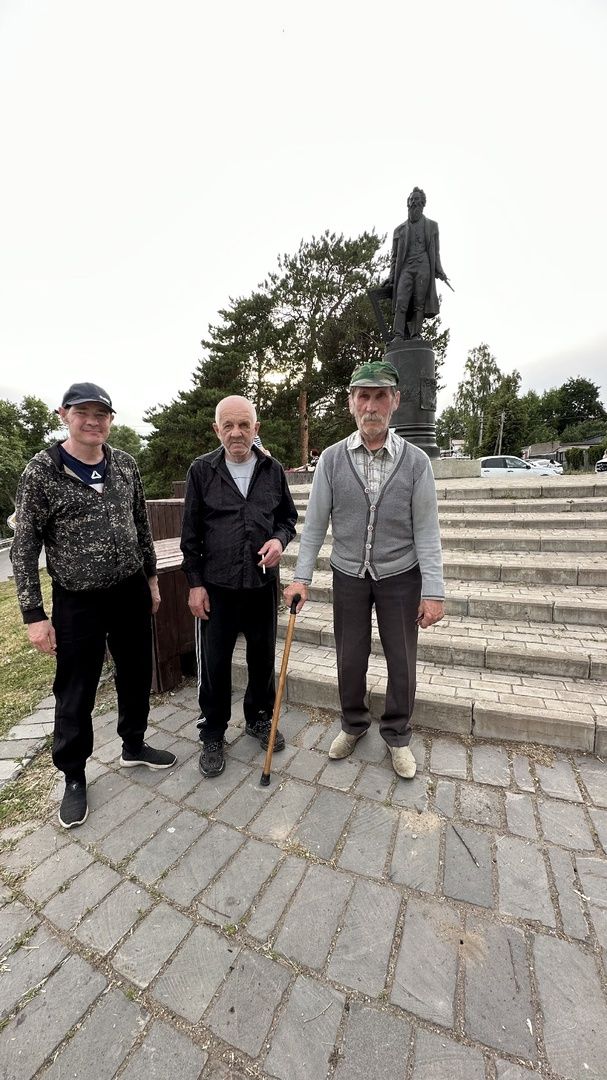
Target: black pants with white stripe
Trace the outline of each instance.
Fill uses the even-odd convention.
[[[54,583],[52,620],[57,642],[57,664],[53,691],[56,699],[54,739],[52,756],[55,766],[66,774],[66,780],[81,779],[84,775],[86,761],[93,751],[92,712],[107,645],[114,661],[118,706],[117,731],[127,749],[136,752],[141,748],[147,724],[152,675],[151,593],[145,574],[141,571],[116,585],[105,589],[72,592]]]
[[[265,585],[254,589],[233,590],[213,585],[207,585],[210,603],[210,616],[208,620],[196,619],[196,645],[198,668],[198,699],[201,713],[205,718],[200,737],[205,742],[222,740],[230,719],[232,686],[231,679],[232,657],[238,634],[242,632],[246,641],[246,657],[248,672],[248,683],[244,699],[244,715],[247,722],[255,724],[260,711],[272,715],[275,698],[275,676],[274,672],[277,617],[277,584],[272,580]]]

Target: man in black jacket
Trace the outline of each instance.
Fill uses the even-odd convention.
[[[254,407],[245,397],[229,396],[218,403],[214,428],[222,447],[195,460],[188,471],[181,542],[184,569],[190,586],[189,607],[196,619],[199,702],[201,712],[200,737],[204,744],[199,766],[204,776],[216,776],[224,770],[224,737],[231,713],[231,663],[238,632],[243,632],[247,645],[248,684],[244,699],[245,731],[267,747],[275,694],[274,670],[276,633],[278,565],[284,549],[295,534],[297,515],[282,467],[271,457],[263,454],[253,443],[259,428]],[[284,749],[284,737],[278,731],[274,749]]]
[[[60,824],[67,829],[82,824],[88,815],[85,764],[93,749],[92,711],[107,644],[114,660],[119,715],[117,728],[123,742],[120,765],[167,769],[175,763],[175,754],[152,748],[143,741],[147,723],[152,673],[152,642],[151,615],[160,605],[155,552],[149,527],[141,479],[133,457],[106,444],[114,414],[111,399],[104,389],[89,382],[74,384],[65,392],[59,413],[68,431],[67,439],[36,455],[28,464],[20,480],[16,499],[15,534],[11,555],[18,598],[31,643],[39,652],[57,656],[53,690],[56,699],[53,762],[66,776],[66,788],[59,812]],[[39,554],[43,545],[53,588],[52,621],[44,610],[38,567]]]

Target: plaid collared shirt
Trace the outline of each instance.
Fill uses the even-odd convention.
[[[398,444],[393,431],[389,428],[384,445],[375,451],[369,451],[362,440],[361,433],[357,430],[348,438],[347,447],[370,495],[375,499],[394,467],[398,449]]]

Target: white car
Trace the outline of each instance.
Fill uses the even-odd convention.
[[[554,460],[542,459],[534,459],[529,461],[529,464],[535,467],[547,467],[552,469],[554,473],[563,474],[563,464]]]
[[[518,477],[541,476],[554,476],[559,475],[552,466],[527,462],[516,456],[503,455],[499,456],[486,457],[481,459],[481,476],[504,476],[509,475]]]

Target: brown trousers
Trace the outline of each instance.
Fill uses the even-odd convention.
[[[418,627],[416,621],[421,592],[421,573],[418,565],[407,572],[377,581],[368,574],[363,578],[353,577],[333,569],[333,594],[334,626],[337,654],[338,682],[342,714],[342,727],[345,732],[359,736],[369,728],[371,719],[366,702],[366,678],[371,647],[371,613],[375,605],[379,633],[388,669],[388,677],[385,707],[380,720],[380,734],[389,746],[407,746],[412,735],[410,720],[415,700]]]

